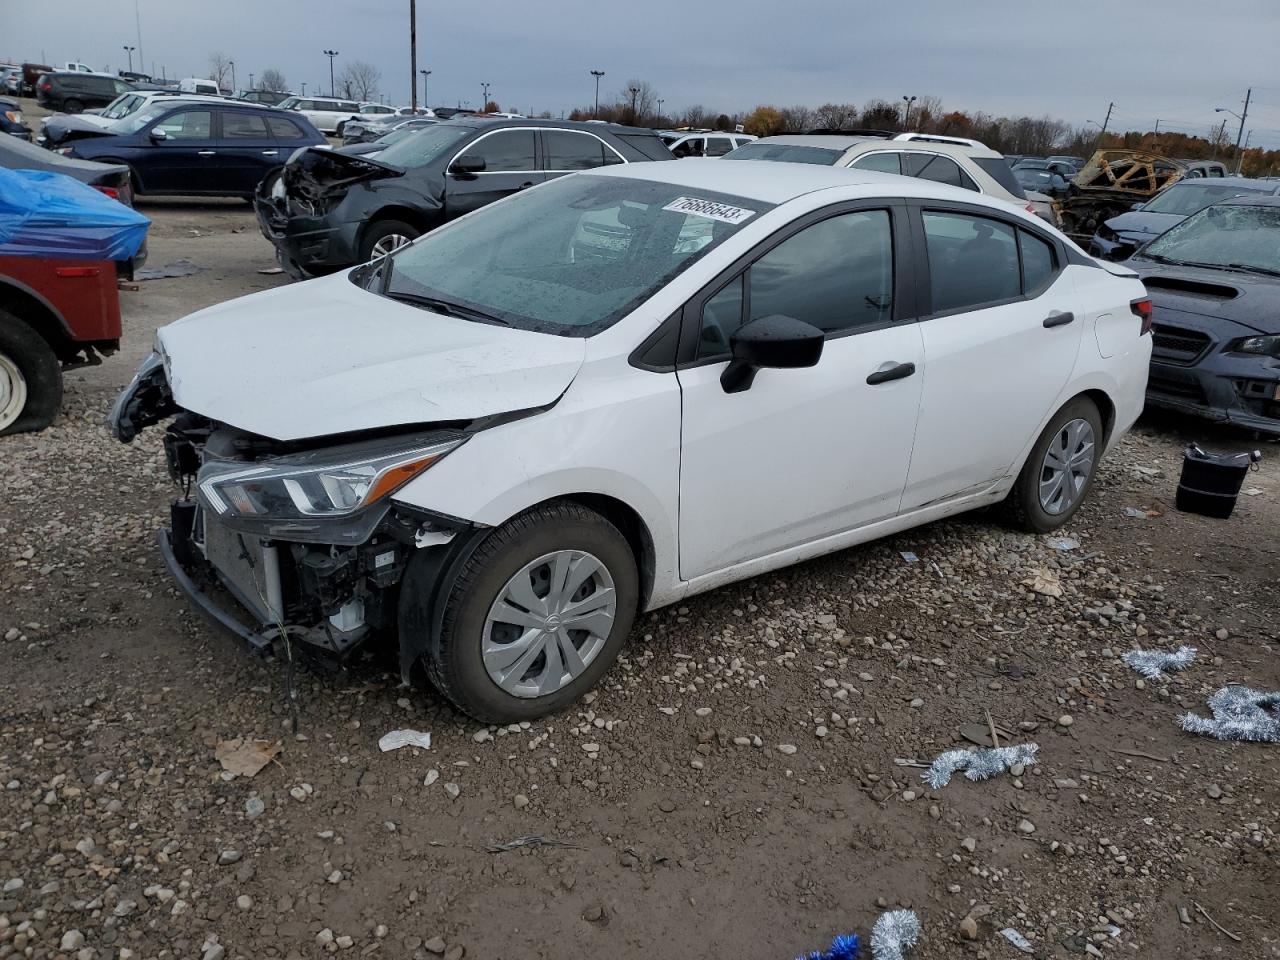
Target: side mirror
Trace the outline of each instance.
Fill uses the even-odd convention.
[[[472,155],[464,154],[453,161],[450,167],[450,172],[464,177],[472,177],[476,174],[485,170],[486,164],[484,158]]]
[[[751,386],[757,370],[763,368],[781,369],[811,367],[817,364],[823,351],[824,333],[812,325],[789,316],[775,314],[746,322],[730,338],[732,359],[721,375],[721,384],[726,393],[742,392]]]
[[[149,135],[151,140],[157,142],[169,139],[168,134],[162,129],[156,127],[151,130]]]
[[[1146,203],[1140,202],[1132,205],[1130,209],[1132,211],[1137,211],[1142,209]]]

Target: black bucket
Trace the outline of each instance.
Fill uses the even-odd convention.
[[[1176,497],[1177,510],[1222,519],[1228,519],[1233,512],[1244,479],[1251,467],[1261,459],[1261,451],[1217,455],[1207,453],[1194,444],[1187,448]]]

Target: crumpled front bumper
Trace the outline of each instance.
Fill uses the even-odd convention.
[[[261,232],[276,248],[282,262],[287,260],[307,271],[321,273],[352,266],[360,262],[358,247],[360,223],[334,223],[330,217],[295,214],[288,211],[286,201],[280,198],[264,197],[260,192],[254,199],[255,211]]]
[[[1117,233],[1114,239],[1103,238],[1100,233],[1095,233],[1089,242],[1088,251],[1091,255],[1107,260],[1118,262],[1126,259],[1133,255],[1138,249],[1152,238],[1150,235]]]
[[[1152,361],[1147,391],[1147,405],[1234,425],[1269,435],[1280,436],[1280,362],[1269,358],[1217,353],[1210,353],[1196,365],[1190,366]]]

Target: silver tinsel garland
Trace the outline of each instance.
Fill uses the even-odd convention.
[[[874,960],[903,960],[905,952],[916,944],[921,934],[921,924],[915,912],[910,910],[897,910],[884,913],[878,918],[873,927],[870,941]]]
[[[1036,762],[1037,744],[1032,743],[1013,746],[972,750],[956,749],[940,754],[922,776],[932,789],[939,789],[947,785],[953,773],[964,770],[966,778],[972,781],[983,780],[1002,772],[1015,764],[1031,765]]]
[[[1160,651],[1147,651],[1135,649],[1123,655],[1123,659],[1125,663],[1149,680],[1158,680],[1163,678],[1165,672],[1179,671],[1188,667],[1195,659],[1197,648],[1183,645],[1175,653]]]
[[[1204,734],[1224,740],[1280,743],[1280,692],[1264,693],[1237,685],[1222,688],[1209,698],[1208,705],[1213,714],[1212,720],[1188,713],[1180,718],[1182,728],[1189,732]]]

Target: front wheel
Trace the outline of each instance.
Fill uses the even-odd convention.
[[[506,723],[530,720],[563,708],[594,687],[616,659],[635,619],[640,584],[635,558],[623,534],[603,516],[577,504],[561,503],[529,510],[496,529],[480,543],[443,594],[446,598],[441,628],[426,657],[426,669],[437,688],[462,711],[483,722]],[[402,596],[402,604],[421,604],[426,598],[413,593]],[[401,623],[423,623],[422,617],[403,614]]]
[[[82,112],[85,108],[83,103],[77,99],[72,98],[64,101],[63,106],[63,112],[70,114],[77,114]]]
[[[417,238],[421,232],[413,226],[402,221],[388,219],[376,222],[368,227],[362,239],[360,252],[362,263],[385,255]]]
[[[62,403],[62,385],[60,364],[54,352],[40,335],[22,320],[0,309],[0,436],[19,432],[40,430],[50,425],[59,411]]]
[[[1096,405],[1086,397],[1078,397],[1067,404],[1052,418],[1033,447],[1005,504],[1006,513],[1014,524],[1030,532],[1048,533],[1066,524],[1078,509],[1092,486],[1102,452],[1103,432],[1101,418]]]

